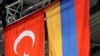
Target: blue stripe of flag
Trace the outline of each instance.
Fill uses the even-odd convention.
[[[74,0],[61,0],[60,4],[60,8],[61,12],[60,10],[61,16],[61,20],[62,34],[62,52],[63,56],[78,56],[77,42],[76,35],[76,24],[75,20],[76,22],[75,17],[75,13]]]

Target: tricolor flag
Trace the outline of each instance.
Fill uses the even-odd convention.
[[[61,0],[57,2],[46,8],[46,17],[48,32],[49,50],[49,56],[90,56],[90,37],[89,22],[89,0]]]
[[[33,13],[30,15],[26,17],[25,17],[18,21],[10,25],[5,27],[4,30],[4,43],[5,47],[4,45],[5,49],[5,56],[44,56],[44,11],[42,8],[40,11]]]

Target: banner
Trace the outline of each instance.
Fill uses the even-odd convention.
[[[57,2],[52,5],[47,7],[46,10],[46,17],[48,32],[49,49],[49,56],[89,56],[90,52],[89,54],[90,50],[90,33],[89,29],[90,31],[89,26],[89,0],[61,0]]]
[[[5,56],[44,56],[44,11],[43,9],[30,15],[26,17],[25,17],[18,21],[12,24],[5,27],[4,30],[4,38],[5,52]]]

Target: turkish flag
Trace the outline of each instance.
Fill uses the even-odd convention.
[[[25,17],[18,21],[12,24],[5,27],[4,30],[4,38],[5,52],[5,56],[44,56],[44,10],[42,9],[38,11],[29,15],[30,16]]]

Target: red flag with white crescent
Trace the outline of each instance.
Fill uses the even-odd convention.
[[[4,38],[5,52],[5,56],[44,56],[44,10],[43,9],[39,10],[39,11],[32,14],[26,17],[25,17],[22,19],[12,24],[5,27],[4,30]]]

